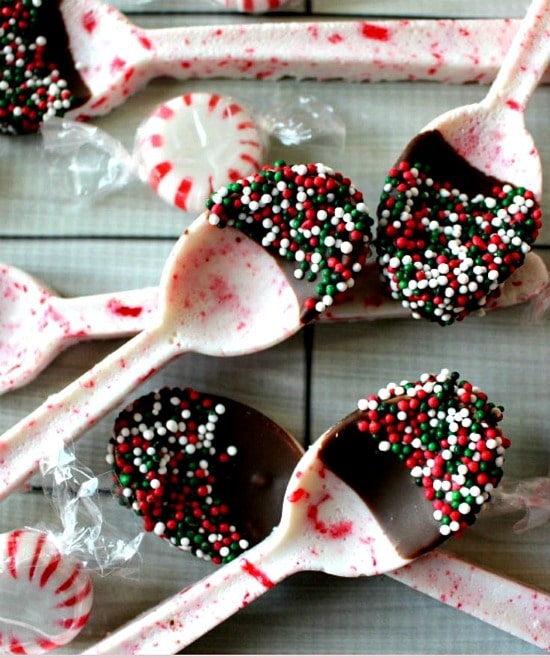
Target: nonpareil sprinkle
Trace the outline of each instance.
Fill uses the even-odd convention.
[[[138,398],[117,416],[109,443],[107,459],[115,474],[115,492],[122,504],[132,509],[142,520],[146,531],[152,532],[165,539],[178,548],[192,552],[196,556],[218,564],[228,562],[249,546],[249,540],[232,521],[232,510],[226,499],[223,484],[231,472],[237,451],[229,436],[220,430],[226,409],[223,403],[215,397],[198,392],[191,388],[170,388],[166,387]]]
[[[20,134],[37,132],[44,119],[51,116],[62,116],[73,107],[81,104],[90,96],[75,68],[70,55],[68,40],[57,0],[1,0],[0,6],[0,132],[4,134]]]
[[[418,382],[403,381],[397,384],[391,383],[375,395],[359,400],[358,407],[363,413],[357,429],[370,435],[382,452],[390,452],[399,458],[409,470],[417,485],[423,487],[426,499],[432,503],[434,520],[439,523],[441,535],[459,534],[474,523],[476,516],[502,478],[504,454],[511,442],[503,435],[499,426],[504,410],[488,400],[487,395],[469,382],[461,379],[458,373],[444,369],[437,375],[423,374]]]
[[[231,226],[240,230],[290,266],[294,280],[307,288],[308,292],[303,305],[302,321],[309,321],[334,303],[335,298],[353,286],[369,254],[369,244],[374,223],[362,196],[349,179],[322,164],[308,164],[288,165],[280,161],[256,174],[236,181],[215,192],[206,203],[210,223],[220,227]]]
[[[415,318],[423,317],[443,325],[448,325],[483,307],[491,294],[496,294],[500,285],[522,264],[541,227],[541,209],[533,193],[526,189],[497,181],[472,167],[446,144],[437,131],[421,134],[410,151],[388,174],[378,208],[379,223],[376,244],[379,268],[392,296],[410,310]]]

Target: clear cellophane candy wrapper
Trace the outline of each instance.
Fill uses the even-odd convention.
[[[41,127],[44,148],[47,153],[47,168],[53,188],[57,190],[58,198],[75,209],[82,203],[95,202],[130,184],[134,178],[132,159],[121,143],[106,132],[90,124],[58,118],[53,118],[43,123]]]
[[[107,521],[105,512],[107,505],[117,506],[111,494],[112,478],[110,474],[96,476],[76,459],[72,449],[63,447],[58,450],[54,449],[40,464],[44,492],[54,507],[56,519],[31,527],[17,528],[0,534],[0,653],[15,654],[39,654],[52,651],[71,642],[87,623],[93,607],[93,574],[104,576],[115,571],[126,577],[136,577],[139,573],[139,548],[143,534],[136,526],[125,531]]]
[[[41,128],[43,146],[47,154],[46,164],[52,184],[61,200],[65,200],[68,206],[76,210],[81,203],[93,203],[144,178],[143,172],[149,163],[143,162],[137,147],[147,118],[136,128],[134,149],[131,154],[118,139],[97,127],[88,123],[53,117],[44,122]],[[267,109],[249,107],[245,100],[237,100],[252,116],[259,132],[265,161],[261,165],[270,163],[269,147],[272,142],[284,147],[304,147],[308,149],[308,160],[323,159],[315,157],[315,149],[335,148],[339,150],[344,147],[346,136],[346,126],[342,119],[332,107],[311,96],[300,94],[297,85],[283,85],[277,87]],[[200,158],[207,158],[215,176],[217,167],[221,170],[225,167],[216,155],[220,152],[219,136],[209,137],[209,130],[198,110],[193,122],[198,135],[203,140]],[[193,164],[193,153],[188,157],[183,151],[181,157],[190,173],[200,168],[200,163]],[[183,150],[186,137],[182,135],[181,144]],[[202,203],[193,211],[200,211],[204,208]]]
[[[118,574],[131,577],[138,573],[139,549],[143,536],[143,531],[135,524],[130,524],[127,529],[109,522],[108,517],[109,508],[119,509],[111,493],[113,483],[111,471],[96,475],[77,459],[72,448],[63,446],[57,452],[53,452],[40,463],[44,492],[56,511],[61,527],[58,532],[49,529],[62,553],[69,554],[77,559],[87,569],[104,576],[116,571]]]
[[[313,96],[300,93],[297,83],[292,81],[288,84],[283,84],[278,87],[273,102],[268,109],[259,113],[259,122],[263,130],[274,140],[285,146],[330,147],[339,150],[344,148],[346,141],[346,125],[343,119],[337,112],[334,107],[321,101]]]
[[[544,525],[550,521],[550,475],[529,478],[517,479],[505,476],[493,494],[492,498],[487,507],[486,514],[488,518],[512,515],[517,519],[517,513],[520,513],[520,518],[512,523],[512,531],[517,534],[522,534]]]

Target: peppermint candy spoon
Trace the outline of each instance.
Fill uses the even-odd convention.
[[[445,369],[437,375],[424,374],[419,381],[390,384],[377,395],[360,400],[357,410],[326,431],[306,452],[296,466],[285,492],[280,523],[267,538],[241,554],[216,572],[155,607],[85,652],[89,654],[119,653],[174,654],[293,573],[301,571],[320,571],[343,577],[356,577],[386,573],[410,562],[472,524],[502,477],[503,454],[509,443],[498,426],[503,414],[478,388]],[[172,442],[161,465],[160,488],[165,484],[164,472],[177,450]],[[150,499],[155,498],[156,476]]]
[[[114,424],[107,457],[115,475],[116,495],[142,519],[145,529],[155,533],[176,547],[215,564],[230,562],[246,549],[265,539],[279,521],[285,486],[304,450],[284,429],[256,410],[231,399],[194,390],[166,387],[137,398],[118,415]],[[387,572],[387,576],[543,649],[550,647],[550,627],[545,621],[550,615],[550,594],[488,570],[446,552],[435,550],[396,571]]]
[[[533,0],[496,77],[486,96],[481,102],[456,108],[431,121],[407,147],[387,178],[378,211],[380,222],[377,245],[380,269],[392,295],[410,309],[414,317],[422,317],[447,325],[484,306],[491,294],[520,265],[538,234],[541,223],[540,203],[542,183],[542,173],[539,155],[523,119],[526,105],[550,61],[550,1]]]
[[[154,532],[178,548],[217,564],[228,562],[267,537],[279,520],[285,485],[304,450],[284,429],[259,412],[234,400],[193,390],[167,387],[147,394],[135,400],[116,417],[106,459],[115,473],[116,493],[124,504],[141,517],[146,530]],[[446,552],[435,550],[396,571],[387,572],[387,576],[541,648],[550,647],[550,594],[488,570]]]
[[[0,589],[2,593],[0,600],[0,652],[10,654],[38,654],[57,649],[71,642],[87,623],[93,602],[93,591],[91,579],[80,563],[70,556],[61,553],[53,540],[47,533],[29,529],[18,529],[0,535]]]
[[[193,390],[166,387],[137,398],[116,417],[106,459],[115,473],[116,491],[122,502],[142,518],[145,529],[157,534],[178,548],[217,564],[231,561],[246,549],[265,539],[279,521],[285,485],[304,450],[284,429],[256,410],[234,400]],[[492,572],[450,554],[435,550],[396,572],[388,572],[387,576],[542,648],[550,647],[550,628],[545,621],[550,615],[550,594]]]
[[[69,298],[60,297],[51,287],[33,275],[13,266],[0,263],[0,395],[30,383],[63,350],[79,341],[129,336],[143,331],[156,315],[158,304],[158,288],[152,287],[142,289]],[[356,281],[355,286],[344,293],[344,297],[319,316],[319,322],[369,321],[406,318],[410,314],[404,307],[391,299],[376,277],[372,264],[368,264]],[[548,271],[540,256],[531,251],[526,256],[525,263],[509,277],[486,305],[486,310],[497,310],[524,303],[538,297],[548,284]]]
[[[281,163],[219,190],[208,203],[209,209],[195,220],[179,239],[168,258],[161,277],[157,317],[147,328],[57,394],[49,397],[43,404],[0,437],[0,498],[5,496],[34,472],[40,459],[61,442],[71,443],[124,399],[128,394],[172,359],[187,352],[195,352],[215,356],[233,356],[253,353],[279,343],[294,334],[325,310],[337,296],[352,287],[368,256],[372,221],[361,194],[348,179],[321,164],[287,166]]]
[[[33,275],[11,265],[0,264],[0,393],[11,391],[28,383],[53,361],[56,356],[68,347],[80,341],[93,338],[102,339],[130,336],[142,331],[157,313],[158,299],[158,289],[154,287],[117,293],[92,295],[75,298],[61,298],[51,287]]]
[[[288,76],[321,80],[339,78],[350,81],[399,80],[420,79],[447,82],[487,81],[492,79],[517,27],[515,20],[472,20],[468,21],[392,20],[369,23],[364,21],[288,22],[241,25],[203,26],[146,30],[134,25],[121,13],[101,0],[19,0],[1,0],[0,36],[5,37],[5,49],[0,52],[2,95],[5,105],[0,111],[0,131],[12,134],[35,132],[48,116],[66,116],[70,119],[84,119],[104,114],[121,104],[154,77],[161,76],[184,79],[197,78],[279,79]],[[28,70],[34,71],[30,82],[24,73]]]

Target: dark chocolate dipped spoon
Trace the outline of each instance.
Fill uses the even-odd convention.
[[[492,85],[483,101],[451,110],[429,122],[409,144],[388,176],[379,207],[380,228],[377,244],[379,265],[392,296],[412,311],[413,317],[422,317],[447,325],[484,306],[489,296],[521,265],[541,226],[542,169],[539,155],[531,135],[525,125],[524,113],[529,99],[550,61],[550,1],[533,0]]]
[[[50,396],[43,404],[0,437],[0,498],[5,497],[34,472],[41,458],[56,446],[76,440],[141,384],[174,358],[188,352],[224,357],[248,354],[268,348],[290,337],[325,310],[339,293],[352,286],[368,257],[371,221],[361,194],[348,179],[321,164],[291,165],[279,164],[219,190],[211,199],[209,210],[197,218],[181,236],[168,258],[161,277],[157,317],[140,333],[55,395]],[[310,240],[312,230],[319,233]],[[336,221],[341,215],[346,221]]]
[[[391,384],[377,395],[361,401],[357,410],[324,433],[306,452],[296,466],[286,489],[280,522],[266,538],[207,577],[150,610],[87,650],[85,654],[174,654],[295,572],[320,571],[344,577],[367,576],[389,572],[412,561],[472,523],[502,476],[503,453],[509,443],[497,426],[503,414],[475,387],[458,379],[458,374],[443,371],[438,375],[424,375],[418,383]]]

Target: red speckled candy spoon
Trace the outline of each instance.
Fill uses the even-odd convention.
[[[143,331],[156,315],[158,303],[158,288],[154,287],[70,298],[62,298],[46,284],[29,273],[10,265],[0,264],[0,395],[27,384],[43,370],[62,350],[79,341],[127,336]],[[409,313],[387,294],[373,272],[371,264],[364,269],[355,286],[348,291],[343,299],[320,316],[320,322],[369,321],[407,318]],[[538,296],[548,283],[548,271],[540,256],[530,251],[524,263],[499,289],[500,294],[491,299],[487,309],[498,309],[524,303]]]
[[[83,119],[104,114],[119,105],[154,77],[164,76],[182,79],[224,78],[275,79],[290,77],[322,80],[338,78],[355,81],[428,79],[446,82],[487,81],[492,79],[517,27],[516,20],[397,20],[379,21],[265,22],[260,24],[200,26],[146,30],[133,24],[115,8],[100,0],[1,0],[0,7],[8,38],[0,50],[0,97],[4,104],[0,111],[0,131],[15,134],[36,132],[42,121],[52,115]]]
[[[0,264],[0,394],[13,390],[30,382],[63,350],[81,340],[130,336],[143,330],[157,311],[158,291],[155,287],[117,293],[93,295],[74,298],[62,298],[46,284],[32,275],[11,265]]]
[[[166,387],[137,398],[116,417],[106,459],[114,471],[119,499],[141,518],[146,529],[157,534],[178,548],[218,564],[229,562],[268,536],[280,519],[285,487],[304,450],[284,429],[256,410],[234,400],[193,390]],[[546,650],[550,645],[550,594],[483,568],[446,552],[435,550],[387,576]]]
[[[62,298],[46,284],[27,272],[9,265],[0,264],[0,395],[27,384],[43,370],[62,350],[79,341],[127,336],[143,331],[155,316],[158,304],[158,288],[154,287],[71,298]],[[371,264],[364,269],[355,286],[348,291],[342,301],[334,305],[319,317],[320,322],[370,321],[407,318],[409,313],[387,294],[378,280]],[[522,266],[501,286],[499,295],[492,298],[486,309],[494,310],[524,303],[538,296],[548,283],[548,271],[540,256],[531,251]]]
[[[161,276],[157,318],[147,328],[60,392],[49,397],[43,404],[0,437],[0,498],[5,496],[34,472],[40,459],[57,446],[74,441],[125,398],[131,392],[171,360],[189,351],[221,357],[248,354],[273,346],[294,334],[330,306],[336,297],[352,287],[368,256],[372,221],[362,195],[347,178],[321,164],[295,165],[278,164],[231,184],[212,195],[208,210],[191,224],[173,248]]]
[[[380,269],[392,295],[410,309],[414,317],[423,317],[446,326],[482,307],[502,282],[521,264],[536,238],[541,225],[540,203],[542,184],[541,162],[532,137],[525,127],[524,113],[529,99],[550,62],[550,0],[533,0],[498,74],[485,98],[480,102],[454,109],[431,121],[407,147],[387,178],[378,211],[380,219],[377,246]]]
[[[287,486],[280,523],[265,540],[241,554],[216,572],[149,611],[85,652],[89,654],[174,654],[293,573],[301,571],[320,571],[343,577],[367,576],[386,573],[406,564],[471,525],[501,478],[505,448],[510,444],[498,427],[503,414],[482,391],[445,369],[437,375],[423,375],[419,381],[395,383],[359,402],[358,409],[323,434],[300,459]]]

